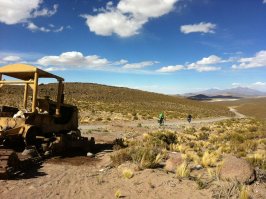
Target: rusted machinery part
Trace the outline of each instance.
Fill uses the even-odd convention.
[[[24,131],[22,135],[23,139],[24,137],[24,141],[26,145],[26,146],[35,145],[36,143],[36,139],[37,133],[40,133],[41,131],[42,130],[38,127],[33,125],[25,125]]]
[[[0,179],[8,179],[17,174],[28,169],[32,168],[32,166],[37,164],[41,162],[42,158],[40,155],[33,157],[29,155],[22,155],[21,153],[17,154],[14,150],[10,149],[0,149]]]
[[[20,162],[17,155],[13,150],[9,149],[0,149],[0,179],[8,179],[20,166]]]

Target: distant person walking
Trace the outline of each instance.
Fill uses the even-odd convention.
[[[158,122],[160,126],[164,125],[164,121],[165,119],[164,114],[162,111],[159,115],[159,119]]]
[[[187,121],[190,123],[192,120],[192,115],[190,113],[187,117]]]

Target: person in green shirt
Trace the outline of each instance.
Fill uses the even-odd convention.
[[[165,121],[164,114],[162,111],[159,115],[159,120],[158,121],[160,125],[160,126],[164,124],[164,119]]]

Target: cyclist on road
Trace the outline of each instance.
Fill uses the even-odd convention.
[[[159,120],[158,121],[161,127],[164,123],[164,119],[165,121],[164,114],[162,111],[159,115]]]

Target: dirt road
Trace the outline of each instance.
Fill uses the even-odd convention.
[[[235,109],[237,107],[229,107],[229,110],[234,113],[236,118],[245,118],[246,116],[245,115],[240,113]]]
[[[83,124],[78,127],[83,131],[86,131],[98,129],[107,129],[111,126],[122,126],[126,128],[127,127],[131,128],[140,125],[144,127],[148,127],[154,129],[158,129],[158,124],[156,120],[140,120],[136,121],[122,121],[114,122],[103,124],[104,123],[92,124]],[[234,118],[242,118],[246,117],[246,116],[238,112],[235,108],[236,107],[228,107],[231,112],[235,114],[235,116],[233,117],[220,117],[214,118],[196,119],[192,119],[191,123],[190,124],[185,120],[179,120],[175,119],[167,120],[166,119],[164,127],[170,129],[175,129],[179,126],[186,125],[184,126],[191,125],[189,126],[198,125],[203,125],[207,123],[212,123],[229,119]]]

